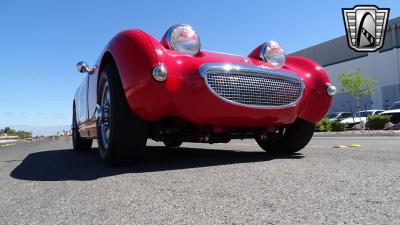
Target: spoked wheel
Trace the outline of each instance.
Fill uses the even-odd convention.
[[[103,87],[101,95],[101,100],[100,105],[102,110],[102,114],[98,121],[100,129],[101,135],[100,141],[102,142],[102,146],[104,146],[104,149],[108,149],[108,145],[110,136],[110,121],[111,115],[110,94],[110,90],[108,81],[107,80],[103,82]]]
[[[90,139],[86,139],[82,138],[78,130],[78,127],[76,115],[76,109],[74,104],[73,109],[72,128],[72,135],[73,149],[76,151],[86,151],[91,150],[92,142],[94,140]]]
[[[309,142],[313,135],[314,131],[315,125],[304,120],[298,119],[292,124],[288,127],[282,130],[280,137],[269,138],[263,139],[257,136],[256,141],[261,148],[267,152],[285,154],[291,154],[299,151],[305,147]]]
[[[104,68],[100,76],[98,90],[98,106],[97,130],[99,149],[99,153],[104,162],[109,165],[114,165],[122,163],[129,162],[133,159],[137,159],[145,149],[147,140],[148,128],[148,123],[135,115],[130,108],[126,99],[124,92],[115,63],[108,63]]]

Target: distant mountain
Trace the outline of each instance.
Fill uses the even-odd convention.
[[[42,135],[47,136],[56,135],[58,131],[61,135],[64,129],[68,131],[71,129],[71,125],[67,125],[47,126],[32,126],[18,125],[16,126],[10,126],[10,128],[17,130],[21,130],[25,131],[32,132],[32,136],[38,136]]]

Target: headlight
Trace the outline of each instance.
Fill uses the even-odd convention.
[[[199,53],[200,49],[201,46],[199,37],[195,30],[189,25],[175,25],[168,29],[168,30],[165,37],[165,43],[166,47],[189,55],[195,55]]]
[[[260,58],[266,62],[271,64],[275,66],[281,67],[284,65],[285,61],[285,52],[284,50],[277,42],[273,41],[268,41],[261,46],[260,51]]]

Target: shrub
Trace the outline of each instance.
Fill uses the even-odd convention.
[[[328,126],[330,122],[330,120],[326,118],[325,118],[321,120],[316,124],[315,129],[316,132],[326,132],[328,130]]]
[[[375,130],[379,129],[383,129],[386,123],[388,123],[390,121],[390,117],[386,115],[372,115],[368,116],[367,126],[371,129]]]
[[[345,129],[345,125],[337,121],[332,121],[326,118],[325,118],[321,120],[316,124],[315,129],[316,132],[336,131],[344,131]]]
[[[31,132],[21,131],[17,131],[16,134],[17,136],[24,139],[29,138],[33,137],[32,136],[32,133]]]
[[[337,121],[330,121],[328,124],[327,130],[330,131],[344,131],[345,129],[345,124],[343,124]]]

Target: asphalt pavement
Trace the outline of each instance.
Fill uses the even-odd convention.
[[[71,142],[66,140],[23,143],[0,148],[0,224],[266,224],[400,224],[400,137],[315,137],[300,153],[288,156],[272,156],[263,152],[253,140],[233,141],[228,144],[185,144],[179,149],[169,149],[149,140],[146,156],[137,164],[121,167],[107,167],[102,164],[95,149],[90,152],[77,153],[71,150]],[[361,147],[334,148],[331,146],[360,144]]]

